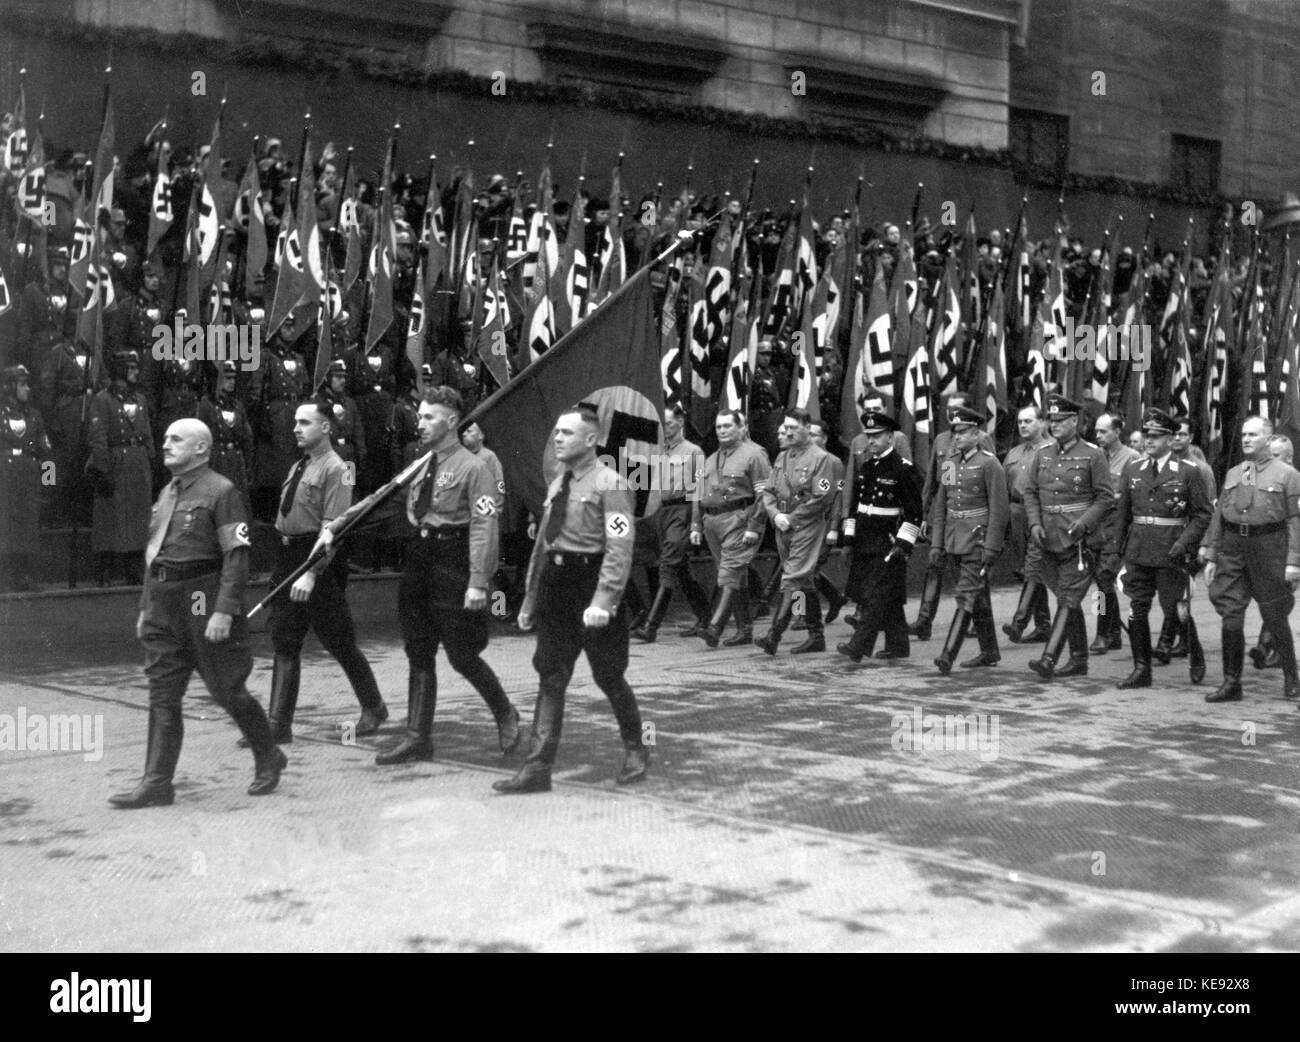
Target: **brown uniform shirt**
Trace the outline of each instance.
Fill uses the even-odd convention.
[[[707,459],[701,477],[698,497],[693,506],[692,531],[703,531],[701,508],[718,508],[729,502],[753,499],[753,504],[743,508],[747,514],[747,529],[761,536],[766,517],[758,497],[770,476],[771,468],[765,449],[751,441],[745,439],[729,450],[721,448]]]
[[[554,500],[563,485],[563,470],[550,484],[529,567],[522,613],[532,615],[536,604],[539,578],[550,553],[604,554],[592,605],[612,613],[616,611],[631,574],[635,539],[634,496],[614,469],[594,458],[573,469],[563,526],[555,539],[549,546],[545,536]]]
[[[437,527],[469,525],[469,587],[485,589],[496,570],[500,512],[498,487],[487,462],[458,443],[434,455],[409,486],[406,503],[407,517],[412,525]],[[415,513],[424,485],[428,481],[434,482],[428,509],[420,518]]]
[[[172,565],[210,561],[215,565],[220,562],[220,586],[214,611],[234,616],[242,613],[244,589],[247,583],[251,542],[243,501],[232,483],[205,464],[176,478],[161,493],[159,499],[174,494],[177,502],[153,564]],[[151,544],[162,519],[156,503],[151,518],[149,539]]]
[[[1215,508],[1206,539],[1207,560],[1217,561],[1221,547],[1224,528],[1242,524],[1253,526],[1281,522],[1286,524],[1288,539],[1286,566],[1300,566],[1300,473],[1279,459],[1269,458],[1262,462],[1246,461],[1232,468],[1225,477],[1223,488]]]

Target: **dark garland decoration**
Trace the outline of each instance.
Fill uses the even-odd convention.
[[[863,147],[882,153],[923,157],[1011,170],[1018,185],[1091,192],[1215,209],[1232,200],[1224,195],[1106,175],[1067,174],[1063,180],[1051,169],[1018,163],[1009,151],[958,145],[927,137],[900,137],[871,126],[847,127],[837,124],[762,115],[674,101],[632,88],[512,81],[511,96],[529,102],[602,108],[658,121],[670,120],[717,128],[756,137],[816,139]],[[469,95],[485,95],[493,80],[458,69],[427,70],[405,55],[259,36],[235,42],[190,34],[170,34],[151,29],[55,22],[28,13],[12,12],[0,19],[1,25],[16,33],[100,48],[110,43],[117,53],[136,50],[167,56],[179,56],[298,74],[327,75],[351,72],[372,80],[418,90],[444,90]]]

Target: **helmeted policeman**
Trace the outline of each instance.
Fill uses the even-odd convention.
[[[191,674],[196,668],[215,701],[231,715],[254,751],[255,778],[247,793],[262,796],[275,790],[288,760],[274,742],[267,716],[244,686],[253,664],[242,602],[251,548],[244,506],[232,484],[207,466],[212,434],[198,420],[175,421],[164,434],[163,458],[174,479],[164,488],[153,511],[145,557],[147,569],[136,633],[146,650],[146,672],[149,682],[149,732],[144,776],[135,789],[109,797],[112,805],[126,810],[174,802],[173,777],[182,746],[183,730],[181,703]]]
[[[32,590],[37,586],[36,576],[40,555],[39,517],[42,464],[54,455],[39,411],[29,403],[31,390],[29,372],[24,365],[5,367],[0,378],[0,589]]]
[[[767,655],[774,655],[782,636],[791,621],[797,595],[802,592],[807,606],[808,639],[792,649],[792,655],[825,650],[822,615],[814,578],[837,491],[831,455],[811,442],[810,415],[805,409],[788,409],[779,432],[784,445],[758,498],[774,527],[781,564],[780,602],[767,635],[754,641]]]
[[[488,598],[491,578],[496,568],[499,542],[498,489],[487,463],[462,445],[456,432],[463,406],[458,392],[440,386],[428,392],[418,410],[422,449],[432,454],[397,503],[405,509],[412,528],[398,595],[398,611],[409,666],[407,734],[395,745],[376,757],[376,764],[387,765],[434,758],[432,732],[437,700],[436,653],[442,644],[453,668],[472,684],[494,716],[501,750],[509,753],[520,740],[519,717],[491,667],[481,657],[488,643]],[[326,542],[352,515],[346,514],[327,529]]]
[[[1231,469],[1225,478],[1203,548],[1210,599],[1221,617],[1224,677],[1221,687],[1205,696],[1208,702],[1236,701],[1242,699],[1241,674],[1245,651],[1244,615],[1251,599],[1255,600],[1283,667],[1285,699],[1300,698],[1294,643],[1288,618],[1294,603],[1294,591],[1300,583],[1300,472],[1269,453],[1268,438],[1274,432],[1270,421],[1253,415],[1244,421],[1241,435],[1244,461]]]
[[[1103,451],[1078,437],[1077,428],[1082,406],[1056,393],[1049,397],[1048,420],[1054,443],[1038,450],[1027,473],[1024,497],[1031,538],[1042,548],[1045,577],[1058,596],[1057,611],[1043,656],[1029,663],[1031,669],[1045,679],[1088,674],[1088,637],[1081,603],[1091,583],[1094,552],[1104,544],[1103,520],[1114,504],[1109,468]],[[1066,668],[1056,671],[1056,662],[1067,639],[1071,654]]]
[[[115,352],[109,366],[112,383],[91,401],[88,430],[89,457],[85,469],[97,487],[93,513],[92,548],[98,556],[101,585],[109,581],[115,560],[120,561],[125,582],[132,585],[141,578],[140,556],[148,540],[154,447],[148,410],[143,396],[136,388],[140,365],[136,351]]]
[[[359,468],[366,454],[364,429],[360,422],[356,404],[345,390],[349,376],[347,362],[340,358],[330,362],[324,383],[320,389],[320,395],[329,405],[334,418],[331,427],[331,444],[333,449],[345,463],[350,462]]]
[[[197,418],[209,428],[214,439],[210,464],[213,470],[230,480],[236,487],[244,501],[247,512],[251,513],[249,497],[249,479],[254,443],[253,434],[244,406],[236,390],[237,368],[233,361],[223,362],[221,376],[215,388],[200,402]]]
[[[1143,425],[1147,457],[1130,462],[1122,472],[1110,551],[1123,557],[1125,569],[1124,590],[1130,601],[1129,635],[1134,664],[1133,672],[1117,686],[1124,690],[1151,686],[1151,664],[1152,652],[1149,613],[1153,598],[1157,593],[1166,619],[1177,614],[1179,601],[1189,582],[1188,567],[1211,520],[1211,505],[1198,469],[1171,456],[1170,441],[1175,429],[1174,420],[1164,412],[1153,408],[1145,414]],[[1197,684],[1204,676],[1204,658],[1199,654],[1192,662],[1192,681]]]
[[[299,692],[302,646],[309,628],[341,666],[363,711],[354,731],[359,736],[372,735],[389,715],[368,661],[357,646],[354,621],[345,596],[348,571],[345,553],[338,553],[319,560],[271,603],[270,627],[274,656],[268,713],[277,743],[292,743],[292,724]],[[351,507],[356,472],[333,451],[333,413],[327,402],[319,400],[297,406],[294,423],[295,439],[303,455],[285,477],[275,523],[278,542],[271,583],[273,588],[289,576],[310,554],[323,528]]]
[[[540,677],[529,756],[516,776],[496,782],[493,789],[503,793],[549,792],[562,726],[565,693],[578,655],[585,650],[594,681],[609,700],[620,730],[625,755],[616,781],[621,785],[641,781],[648,771],[649,751],[643,742],[640,712],[634,694],[625,678],[629,645],[625,611],[620,602],[631,572],[634,543],[634,497],[613,469],[595,457],[601,427],[596,410],[585,402],[558,418],[553,437],[557,460],[566,469],[550,483],[539,533],[529,567],[525,598],[517,622],[525,632],[536,623],[538,635],[533,663]]]
[[[956,608],[944,648],[935,663],[942,674],[949,674],[964,640],[968,624],[973,618],[980,645],[980,654],[961,663],[962,669],[996,665],[1000,659],[987,576],[1002,548],[1009,510],[1005,473],[993,453],[980,447],[983,418],[970,407],[958,406],[949,411],[952,450],[940,468],[930,517],[931,559],[945,553],[958,564]]]
[[[657,531],[659,556],[658,561],[660,581],[644,625],[632,631],[631,636],[652,644],[676,590],[682,592],[696,617],[698,629],[703,630],[709,623],[709,604],[703,592],[692,576],[687,558],[690,547],[691,499],[699,490],[699,476],[705,465],[705,455],[702,449],[684,437],[685,409],[675,404],[666,409],[664,425],[665,444],[663,457],[657,471],[662,502],[652,521]]]
[[[718,567],[713,615],[705,628],[692,627],[682,631],[684,635],[700,635],[711,649],[718,646],[730,612],[735,611],[738,633],[723,644],[728,647],[751,643],[752,633],[747,572],[761,541],[766,515],[757,497],[770,477],[771,466],[765,449],[748,439],[743,415],[737,410],[722,409],[714,421],[720,448],[707,459],[700,479],[699,496],[692,507],[691,544],[697,546],[705,541]]]
[[[852,546],[852,559],[846,595],[859,601],[856,628],[850,640],[837,646],[838,651],[857,662],[871,653],[878,635],[883,631],[903,658],[909,647],[905,614],[907,561],[919,535],[922,518],[922,474],[893,448],[894,434],[900,429],[896,420],[882,413],[863,413],[862,422],[870,454],[853,476],[851,496],[843,526],[844,540]]]

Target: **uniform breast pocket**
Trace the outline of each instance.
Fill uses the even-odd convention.
[[[206,508],[201,502],[178,502],[173,515],[173,524],[179,523],[181,530],[185,532],[193,532],[201,523]]]
[[[439,483],[435,489],[434,499],[440,507],[453,504],[459,499],[462,482],[457,479],[443,483]]]

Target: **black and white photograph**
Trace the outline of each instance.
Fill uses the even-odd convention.
[[[987,954],[1145,956],[1087,961],[1092,1011],[1112,1022],[1161,1014],[1223,1020],[1265,1010],[1249,956],[1300,951],[1300,680],[1293,623],[1300,559],[1300,2],[1251,0],[0,0],[0,952],[64,956],[254,953],[736,953]],[[150,961],[110,972],[62,958],[45,963],[35,1008],[148,1021]]]

